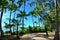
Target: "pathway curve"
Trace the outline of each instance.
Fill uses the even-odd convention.
[[[23,35],[21,40],[53,40],[54,38],[54,34],[56,33],[52,32],[47,33],[50,35],[48,36],[46,36],[46,33],[35,33]]]

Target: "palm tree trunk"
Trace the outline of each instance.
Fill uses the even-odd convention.
[[[18,40],[18,22],[17,24],[17,35],[16,33],[17,40]]]
[[[58,24],[58,7],[57,0],[54,0],[55,4],[55,33],[54,40],[59,40],[59,30],[58,27],[59,29]]]
[[[11,15],[12,11],[10,11],[10,16],[9,20],[10,30],[10,34],[11,32]]]
[[[12,0],[12,5],[13,5],[14,0]],[[14,33],[14,26],[13,26],[13,33]],[[14,19],[15,19],[15,13],[14,13]],[[13,24],[15,23],[13,22]],[[15,11],[14,11],[15,12]]]
[[[24,15],[22,17],[22,34],[24,34]],[[25,14],[25,12],[26,0],[24,0],[24,12]]]
[[[14,20],[15,18],[15,12],[14,14]],[[14,31],[14,26],[13,27],[13,33]],[[14,24],[14,22],[12,23]]]
[[[1,38],[3,34],[2,33],[2,21],[3,11],[3,7],[1,11],[0,23],[0,34],[1,32],[0,36]]]
[[[22,34],[24,34],[24,17],[22,17]]]

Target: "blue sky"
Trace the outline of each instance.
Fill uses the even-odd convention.
[[[5,11],[3,17],[2,21],[2,25],[3,31],[6,31],[6,28],[4,28],[4,22],[8,23],[10,21],[5,18],[9,18],[10,13],[7,9],[6,14]],[[33,1],[31,0],[27,2],[26,5],[26,9],[25,10],[27,14],[28,12],[34,10],[35,6],[34,4],[31,8],[28,4],[29,3]],[[31,16],[27,17],[29,19],[24,21],[25,25],[25,27],[28,27],[30,24],[32,27],[32,20],[30,19],[32,19]],[[35,21],[39,19],[35,18],[34,18]],[[23,10],[23,6],[22,5],[21,10]],[[12,19],[14,15],[13,14],[12,12]],[[43,23],[40,23],[41,27]],[[16,13],[18,13],[17,11]],[[16,0],[16,2],[17,2],[17,1]]]

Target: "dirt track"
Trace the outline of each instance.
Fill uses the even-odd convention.
[[[54,34],[56,33],[52,32],[47,33],[50,35],[48,36],[46,36],[46,33],[35,33],[23,35],[21,40],[53,40],[54,38]]]

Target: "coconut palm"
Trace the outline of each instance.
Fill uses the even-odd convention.
[[[18,40],[18,26],[22,24],[19,23],[20,21],[16,19],[11,20],[15,23],[14,24],[13,26],[16,26],[16,36]]]
[[[9,20],[9,24],[11,24],[11,19],[12,9],[13,11],[12,6],[14,5],[11,4],[11,0],[10,1],[9,7],[10,13],[10,14],[9,18],[10,16]],[[11,26],[9,26],[10,28],[10,33],[12,33],[11,28]]]
[[[10,0],[6,1],[8,0],[1,0],[0,3],[1,12],[0,19],[0,31],[1,35],[0,36],[2,36],[2,18],[4,10],[6,9],[9,3],[7,2]]]
[[[17,6],[14,2],[13,0],[10,0],[11,4],[9,4],[10,16],[9,23],[10,25],[12,21],[11,20],[11,16],[12,12],[15,12],[17,10]],[[10,27],[10,33],[11,31],[11,25]],[[14,27],[13,25],[13,29],[14,31]],[[15,15],[16,14],[14,14],[14,15]]]
[[[22,31],[24,34],[24,19],[28,20],[27,19],[26,17],[30,15],[28,14],[27,14],[21,11],[21,13],[19,14],[17,14],[17,18],[21,18],[20,19],[22,22]]]
[[[22,13],[17,15],[17,16],[21,18],[22,22],[22,31],[24,34],[24,19],[28,19],[25,17],[29,15],[28,14],[27,15],[25,11],[26,1],[29,1],[27,0],[20,0],[18,1],[19,5],[19,8],[23,3],[24,7],[24,10],[19,12]]]
[[[13,18],[14,20],[16,16],[16,12],[18,7],[16,5],[12,5],[14,6],[14,16]],[[13,27],[13,33],[14,31],[14,26]],[[14,24],[14,22],[12,23]]]

